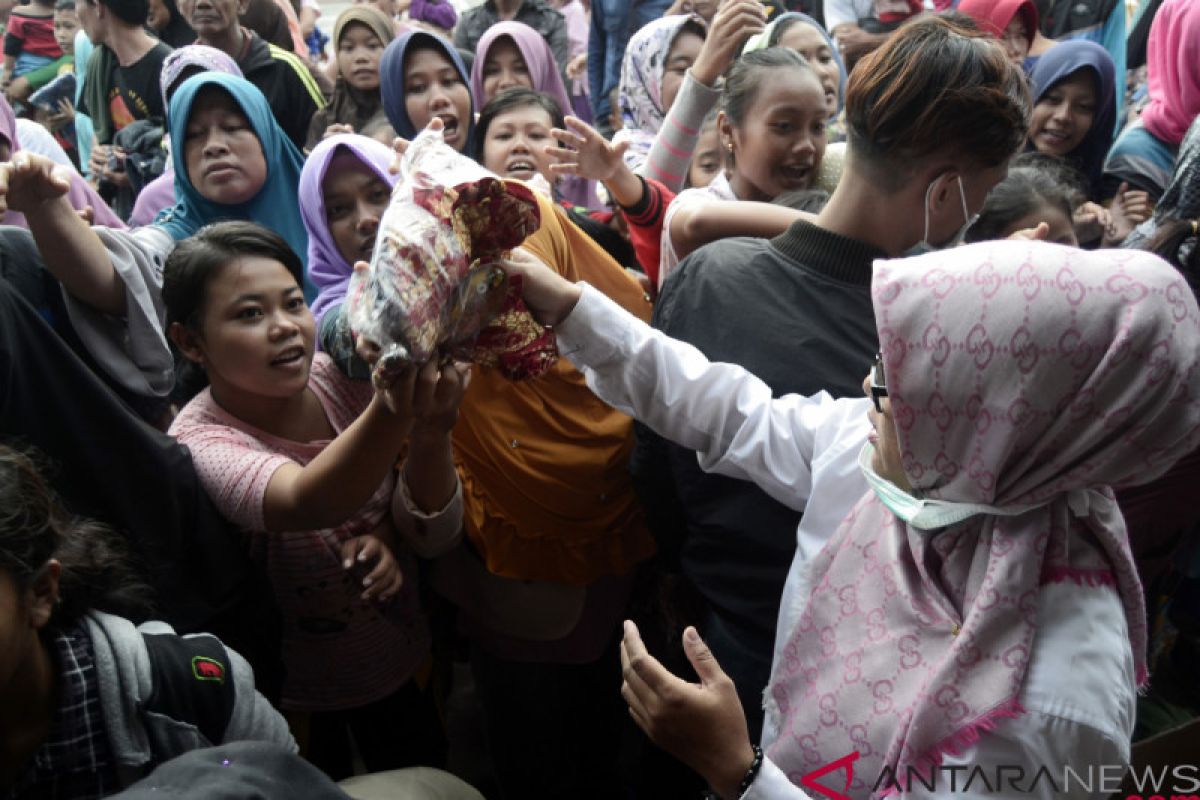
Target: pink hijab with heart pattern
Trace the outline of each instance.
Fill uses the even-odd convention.
[[[856,749],[860,753],[849,795],[868,798],[885,765],[902,777],[910,767],[925,776],[949,753],[959,753],[1003,719],[1023,714],[1019,699],[1035,635],[1039,593],[1046,583],[1070,580],[1096,591],[1117,591],[1124,604],[1139,685],[1146,680],[1146,624],[1142,593],[1121,516],[1109,487],[1149,482],[1200,443],[1200,311],[1182,276],[1157,257],[1138,251],[1081,251],[1038,242],[990,242],[876,265],[872,289],[888,389],[906,475],[915,490],[944,501],[1004,507],[1039,504],[1016,516],[982,515],[934,532],[908,527],[870,493],[859,502],[811,566],[809,602],[774,668],[767,700],[780,715],[779,734],[768,754],[793,780]]]

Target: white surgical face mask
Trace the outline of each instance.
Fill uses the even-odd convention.
[[[963,240],[967,232],[979,218],[979,214],[970,215],[965,196],[965,189],[961,176],[956,176],[960,191],[964,223],[949,241],[940,247],[936,247],[928,241],[930,224],[930,216],[929,205],[932,191],[937,180],[930,183],[927,189],[924,204],[924,232],[922,240],[912,247],[905,251],[904,255],[909,256],[921,255],[939,249],[946,249],[958,246]]]
[[[859,465],[868,484],[882,503],[899,518],[915,528],[922,530],[933,530],[948,527],[980,514],[1011,516],[1016,516],[1038,507],[1043,503],[1004,507],[998,507],[980,504],[958,503],[929,498],[919,498],[899,488],[893,483],[875,472],[872,465],[874,446],[867,441],[860,452]]]

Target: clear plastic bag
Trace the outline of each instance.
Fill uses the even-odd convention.
[[[444,144],[440,131],[425,130],[411,142],[404,156],[402,179],[397,183],[381,222],[371,263],[352,277],[346,301],[351,330],[380,346],[381,355],[372,375],[377,385],[385,384],[408,364],[422,364],[431,359],[472,361],[498,367],[514,380],[543,373],[557,358],[552,331],[536,323],[521,302],[519,293],[497,263],[539,227],[540,217],[536,201],[526,186],[496,178],[482,167]]]

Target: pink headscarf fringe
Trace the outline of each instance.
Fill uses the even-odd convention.
[[[1080,586],[1100,587],[1105,586],[1117,586],[1116,575],[1109,569],[1086,569],[1076,568],[1065,565],[1055,565],[1047,568],[1043,575],[1042,584],[1072,582]]]
[[[1018,698],[1014,696],[939,742],[929,751],[918,758],[917,763],[911,766],[911,771],[917,774],[924,782],[929,782],[929,777],[943,762],[947,755],[960,755],[968,748],[975,746],[980,739],[982,734],[991,732],[1004,720],[1017,718],[1027,713]],[[884,790],[878,797],[900,796],[900,788],[894,785]],[[910,768],[905,767],[905,774],[910,774]],[[899,778],[899,767],[894,775]]]

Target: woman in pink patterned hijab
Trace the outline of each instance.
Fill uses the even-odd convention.
[[[1035,643],[1039,594],[1047,584],[1069,581],[1101,591],[1114,586],[1124,607],[1137,685],[1146,682],[1146,621],[1141,590],[1123,522],[1110,487],[1146,483],[1200,443],[1200,347],[1196,311],[1181,275],[1155,259],[1006,242],[877,264],[873,285],[876,319],[901,472],[892,482],[919,498],[988,508],[944,529],[924,530],[894,514],[877,491],[864,496],[810,567],[811,597],[784,649],[796,657],[776,665],[769,693],[782,719],[779,737],[768,751],[780,763],[801,763],[807,736],[832,745],[839,732],[822,722],[833,714],[865,724],[866,742],[858,748],[862,796],[886,765],[903,781],[911,767],[927,778],[947,754],[959,754],[1003,720],[1024,714],[1020,696]]]
[[[1022,796],[1057,797],[1066,765],[1079,770],[1128,762],[1135,690],[1146,681],[1146,624],[1142,592],[1112,488],[1151,481],[1200,444],[1200,310],[1182,275],[1155,256],[1131,251],[1088,252],[1039,242],[1005,240],[876,263],[872,289],[882,358],[863,385],[867,398],[780,397],[739,367],[708,363],[697,351],[621,317],[593,291],[527,275],[525,300],[544,323],[555,324],[561,352],[577,364],[598,396],[687,448],[697,450],[703,469],[755,481],[773,496],[805,511],[780,613],[762,751],[753,750],[732,685],[690,627],[682,638],[700,685],[674,678],[648,653],[632,623],[625,623],[623,694],[637,723],[660,745],[694,768],[725,798],[880,797],[922,788],[915,780],[934,780],[947,797],[949,765],[965,770],[981,764],[996,797],[1019,793],[1011,786],[995,787],[997,766],[1016,765],[1024,769]],[[1030,791],[1030,779],[1043,765],[1052,776]]]

